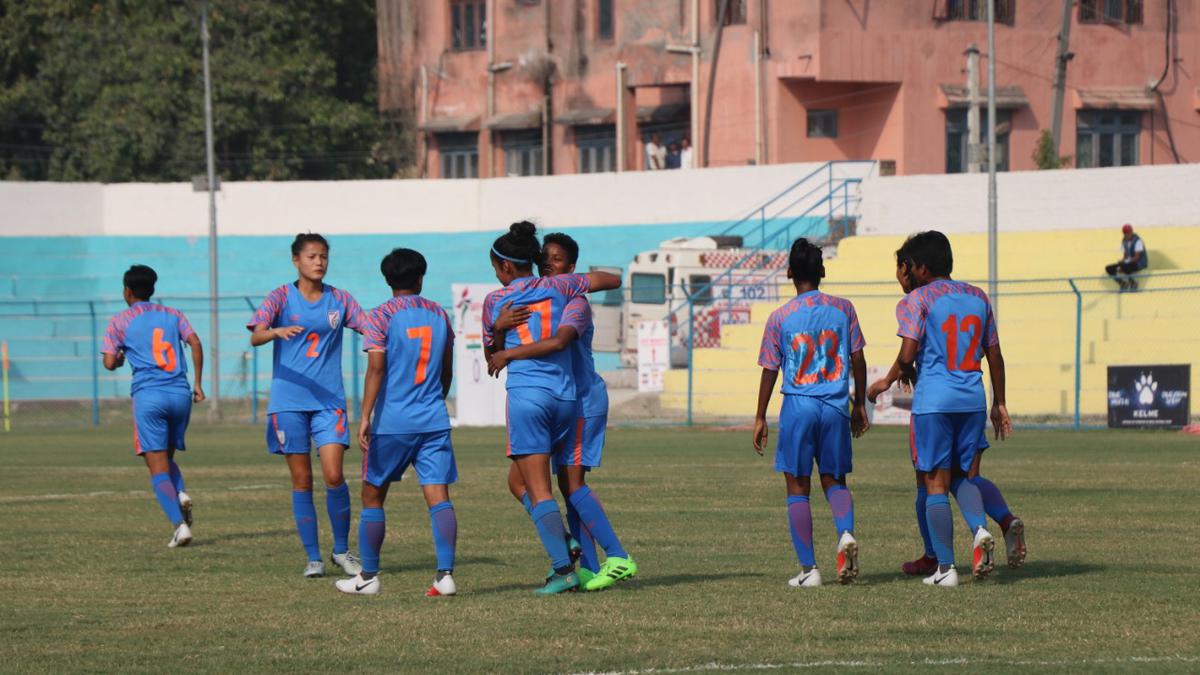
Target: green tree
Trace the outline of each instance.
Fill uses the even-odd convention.
[[[204,171],[203,87],[199,33],[199,3],[189,0],[30,0],[20,4],[0,0],[0,73],[5,77],[5,91],[0,97],[0,171],[9,176],[51,180],[126,181],[179,181]],[[217,171],[227,180],[380,178],[392,176],[412,161],[411,133],[404,119],[383,119],[377,109],[375,15],[372,0],[274,1],[212,0],[210,22]]]
[[[1032,156],[1033,161],[1039,170],[1059,169],[1069,167],[1072,162],[1072,156],[1059,156],[1055,150],[1051,131],[1043,130],[1040,135]]]

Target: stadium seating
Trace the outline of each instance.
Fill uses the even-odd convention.
[[[1200,325],[1195,308],[1200,301],[1200,271],[1186,275],[1186,270],[1200,270],[1200,227],[1138,228],[1150,248],[1150,276],[1142,281],[1140,293],[1117,293],[1115,284],[1103,277],[1103,266],[1118,258],[1119,233],[1091,230],[1002,234],[999,241],[1001,286],[996,310],[1006,361],[1010,412],[1023,417],[1060,420],[1073,414],[1075,369],[1076,295],[1066,277],[1074,277],[1081,296],[1081,413],[1090,416],[1106,414],[1106,369],[1107,365],[1192,363],[1200,343]],[[848,237],[839,244],[836,259],[827,262],[827,280],[822,290],[850,298],[855,304],[868,344],[865,354],[871,368],[889,366],[896,353],[894,308],[901,295],[897,283],[875,283],[894,274],[894,254],[904,237]],[[763,324],[779,303],[755,304],[749,324],[722,327],[721,347],[694,351],[692,411],[701,418],[742,417],[753,414],[759,377],[756,365]],[[955,278],[981,281],[987,277],[987,238],[984,234],[952,235],[955,252]],[[672,371],[667,376],[663,407],[678,410],[687,409],[687,371]],[[1192,368],[1192,391],[1200,390],[1200,369]],[[781,287],[781,298],[790,298],[795,291]],[[777,395],[772,402],[774,415],[780,402]]]

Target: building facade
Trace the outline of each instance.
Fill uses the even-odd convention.
[[[655,160],[646,143],[654,137],[662,148],[690,146],[693,167],[856,159],[880,160],[882,170],[905,174],[956,172],[977,169],[981,155],[969,148],[970,70],[976,72],[981,101],[987,92],[986,0],[421,0],[378,0],[380,105],[384,111],[408,110],[418,124],[422,176],[450,178],[582,173],[645,169]],[[996,0],[997,164],[1004,170],[1036,169],[1033,155],[1042,132],[1052,128],[1059,63],[1065,63],[1059,152],[1080,168],[1186,162],[1200,160],[1200,0],[1075,0],[1070,3],[1066,58],[1059,58],[1065,3],[1059,0]],[[687,154],[670,152],[665,162],[687,165]],[[986,141],[987,112],[980,114],[981,141]],[[975,68],[970,67],[972,44],[979,49]]]

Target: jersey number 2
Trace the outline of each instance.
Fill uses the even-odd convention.
[[[155,362],[159,368],[167,372],[175,372],[177,365],[177,355],[173,345],[169,342],[163,341],[164,331],[162,328],[154,328],[152,335],[152,351]]]
[[[415,374],[414,384],[419,385],[425,382],[427,378],[428,365],[430,360],[432,339],[433,331],[431,326],[407,328],[407,338],[415,340],[420,340],[420,351]]]
[[[968,315],[963,318],[960,325],[957,315],[951,314],[941,326],[941,330],[946,334],[946,358],[947,370],[977,371],[981,370],[981,362],[977,355],[982,331],[982,321],[978,315]],[[969,333],[971,337],[966,351],[961,360],[956,364],[957,357],[958,335],[960,331],[964,333]]]
[[[316,333],[310,333],[307,337],[310,344],[306,354],[307,357],[312,358],[316,358],[320,355],[317,349],[319,342],[319,335]]]
[[[832,330],[822,330],[816,340],[808,333],[798,333],[793,336],[791,347],[793,352],[799,351],[802,344],[804,348],[804,356],[794,378],[794,384],[798,386],[817,383],[819,378],[829,383],[838,380],[842,375],[844,365],[839,353],[840,340],[837,333]],[[814,359],[818,343],[827,355],[820,369],[811,373],[807,373]]]
[[[541,324],[541,330],[539,339],[544,340],[550,338],[552,303],[550,299],[546,299],[529,305],[529,309],[531,313],[529,323],[517,326],[518,336],[522,345],[526,345],[533,344],[535,341],[532,336],[530,326],[533,322],[533,313],[539,315]]]

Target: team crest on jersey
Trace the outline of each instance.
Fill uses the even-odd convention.
[[[282,448],[286,447],[286,437],[285,432],[281,429],[276,428],[276,436],[279,447]]]
[[[340,317],[340,311],[329,311],[328,314],[329,324],[331,328],[335,330],[338,328]]]

